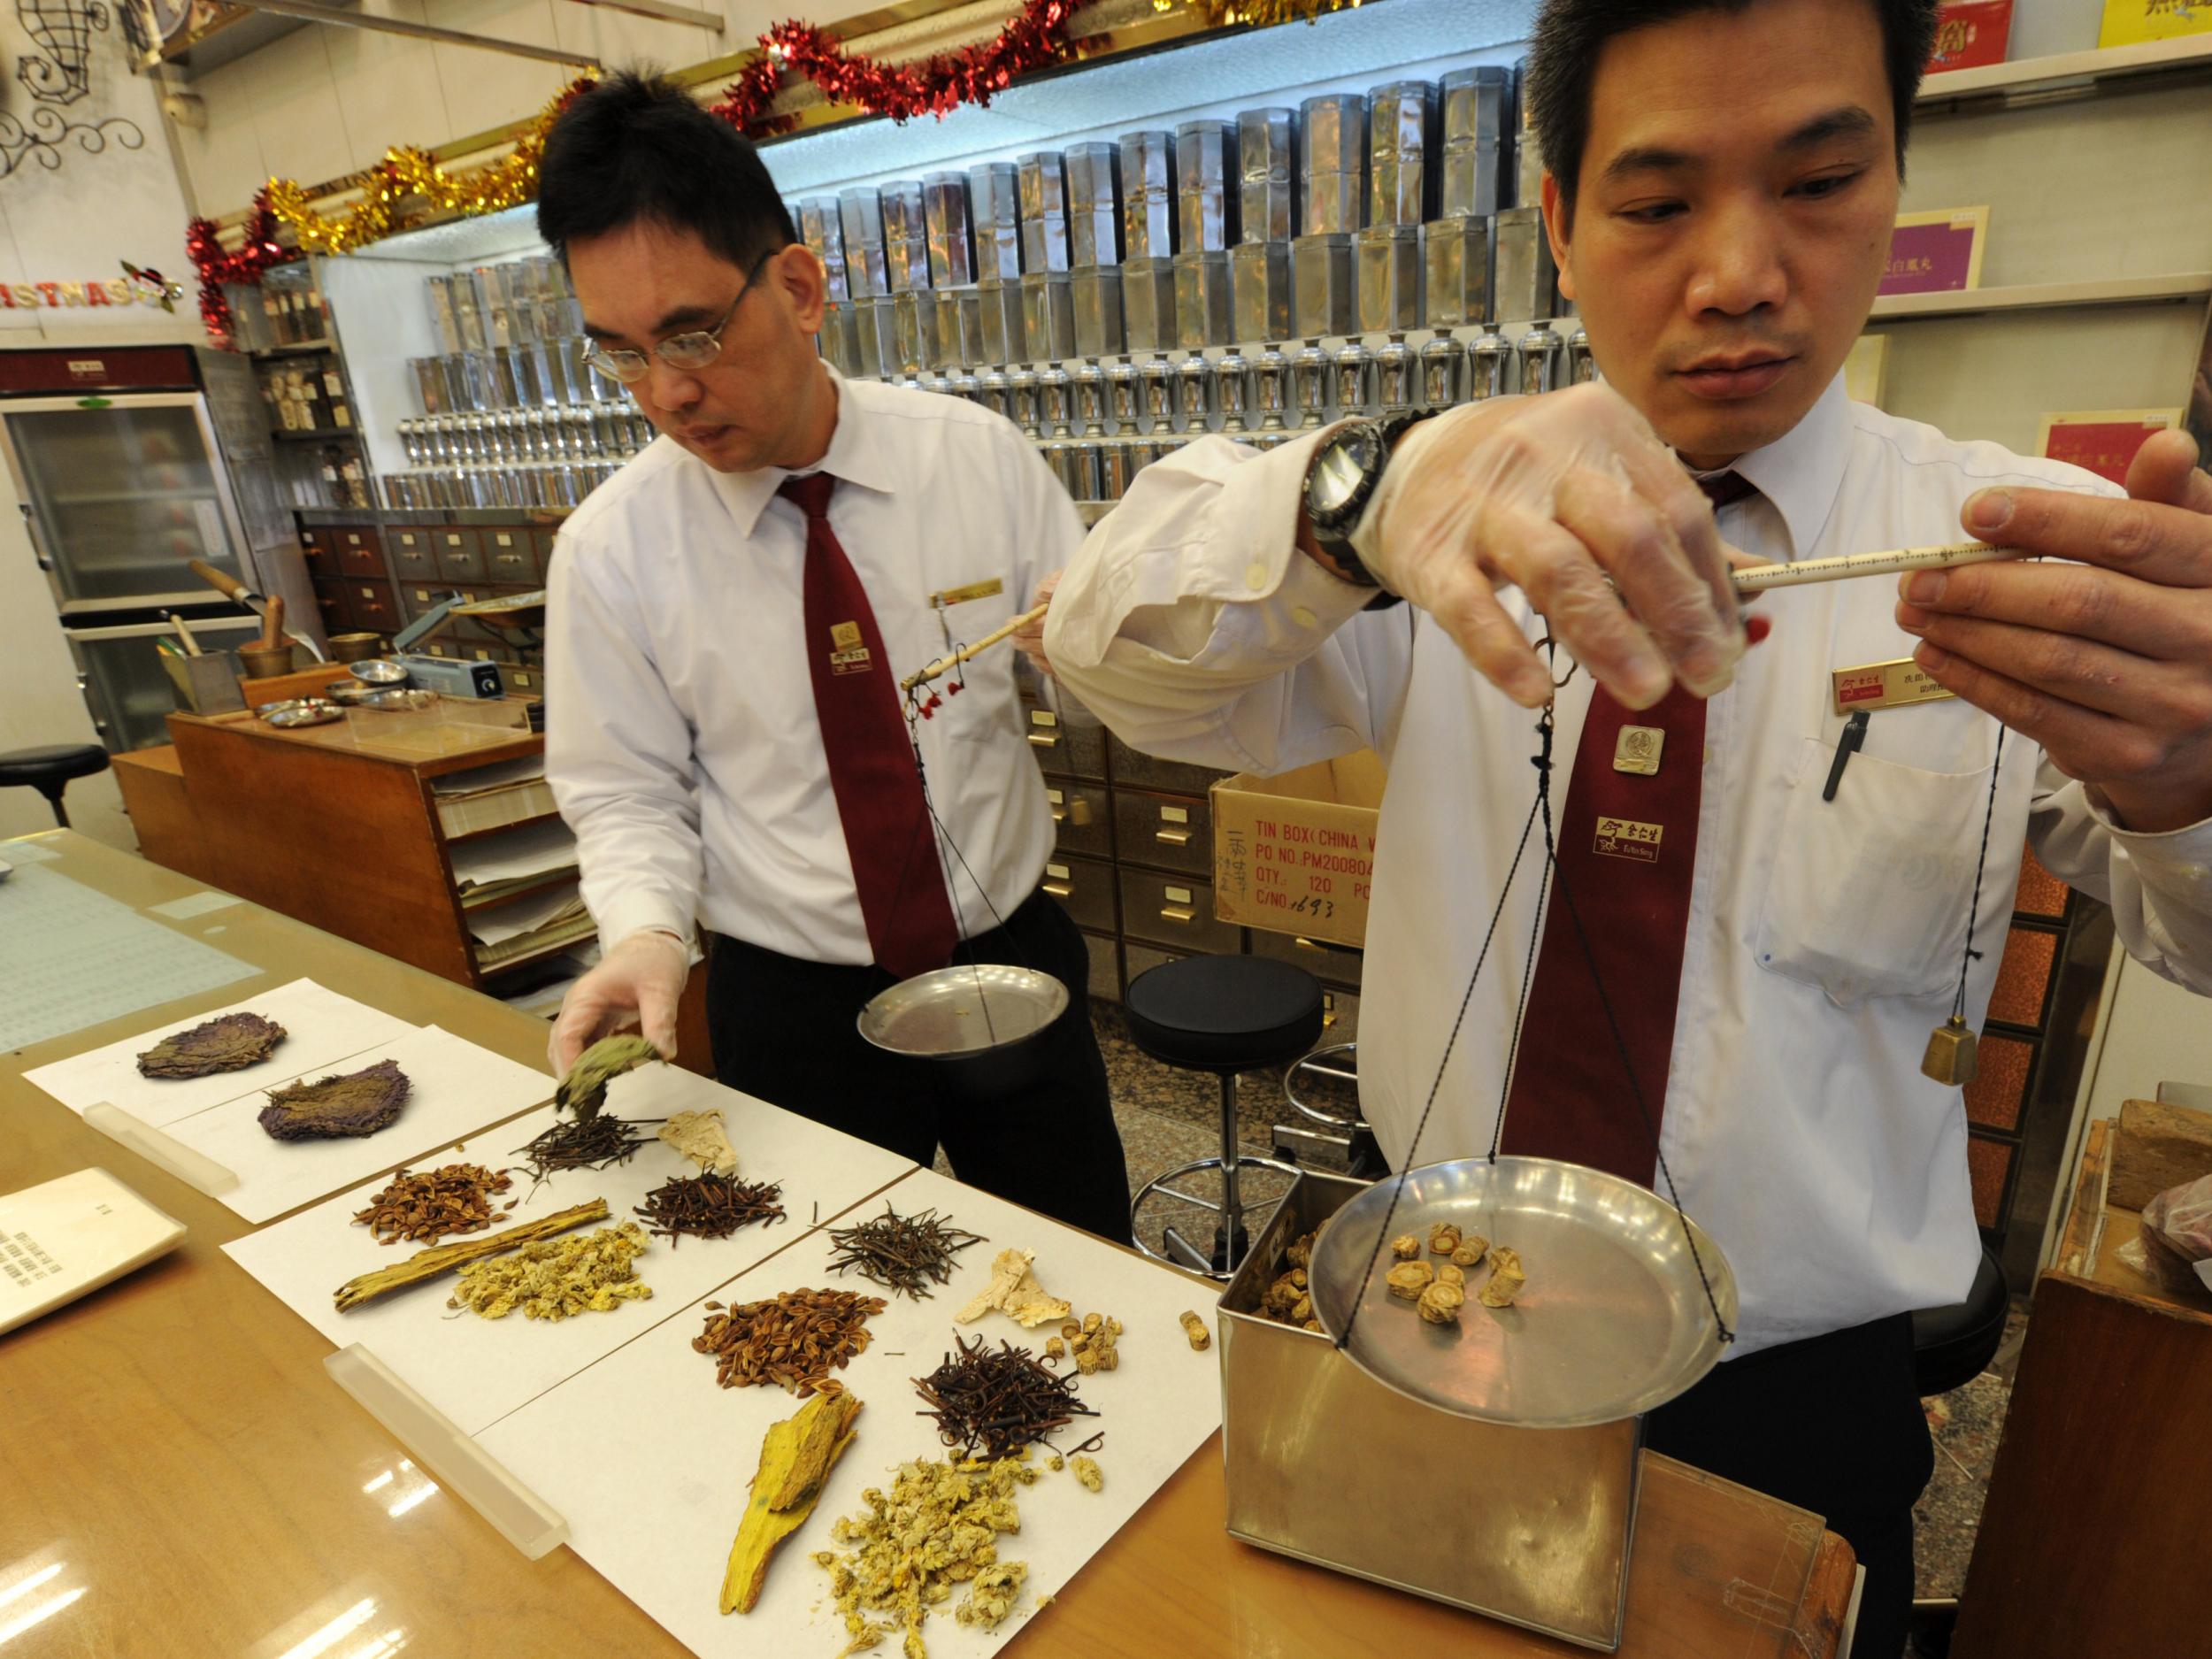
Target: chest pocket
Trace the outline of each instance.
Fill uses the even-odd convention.
[[[1976,854],[1991,783],[1990,768],[1965,773],[1938,773],[1861,753],[1850,758],[1833,802],[1821,798],[1835,746],[1808,738],[1797,759],[1782,834],[1752,940],[1755,960],[1763,970],[1820,987],[1832,1002],[1845,1007],[1871,997],[1948,998],[1961,966]]]

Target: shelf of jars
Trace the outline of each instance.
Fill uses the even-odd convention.
[[[1203,433],[1222,433],[1264,449],[1341,416],[1434,407],[1592,377],[1587,342],[1561,297],[1533,192],[1541,161],[1520,119],[1517,70],[1494,64],[1202,120],[795,202],[794,222],[824,266],[830,299],[819,349],[847,377],[886,380],[991,407],[1021,426],[1077,502],[1112,503],[1142,466]],[[653,435],[624,389],[589,369],[577,309],[555,260],[527,256],[424,280],[428,315],[443,351],[409,360],[415,411],[396,423],[406,465],[380,480],[383,505],[405,511],[572,507]]]

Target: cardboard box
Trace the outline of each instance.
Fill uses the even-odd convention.
[[[2015,0],[1955,0],[1939,7],[1936,35],[1925,72],[1932,74],[2005,62]]]
[[[2122,486],[2137,451],[2151,434],[2180,424],[2183,411],[2178,408],[2049,413],[2043,418],[2037,448],[2041,455],[2080,466]]]
[[[1990,209],[1985,205],[1899,214],[1885,273],[1878,292],[1882,296],[1978,288]]]
[[[1362,945],[1371,895],[1377,825],[1386,773],[1373,751],[1364,751],[1265,779],[1239,773],[1215,785],[1211,792],[1214,830],[1216,912],[1219,920],[1354,947]]]
[[[2212,31],[2212,4],[2201,0],[2106,0],[2098,44],[2101,49],[2176,38]]]

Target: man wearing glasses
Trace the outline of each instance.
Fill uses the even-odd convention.
[[[627,386],[661,436],[574,512],[560,533],[548,609],[548,777],[578,840],[583,887],[605,954],[568,995],[549,1047],[557,1071],[599,1035],[633,1020],[667,1053],[699,924],[716,1070],[724,1083],[929,1164],[941,1145],[962,1179],[1119,1240],[1129,1238],[1126,1174],[1087,1001],[1087,949],[1068,918],[1038,888],[1053,828],[1023,731],[1009,653],[981,657],[923,721],[910,724],[898,681],[948,648],[1005,623],[1081,542],[1081,522],[1041,461],[1005,419],[956,400],[839,377],[815,352],[825,283],[751,145],[666,81],[616,73],[579,98],[552,130],[542,165],[537,225],[568,268],[599,371]],[[1071,1006],[1048,1033],[1041,1086],[990,1096],[946,1085],[940,1067],[872,1048],[856,1029],[863,1005],[896,980],[972,959],[1038,967],[1067,987]]]

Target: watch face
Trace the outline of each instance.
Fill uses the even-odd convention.
[[[1352,503],[1373,464],[1378,446],[1374,432],[1363,426],[1327,444],[1317,458],[1310,481],[1309,502],[1310,511],[1323,514],[1340,512]]]

